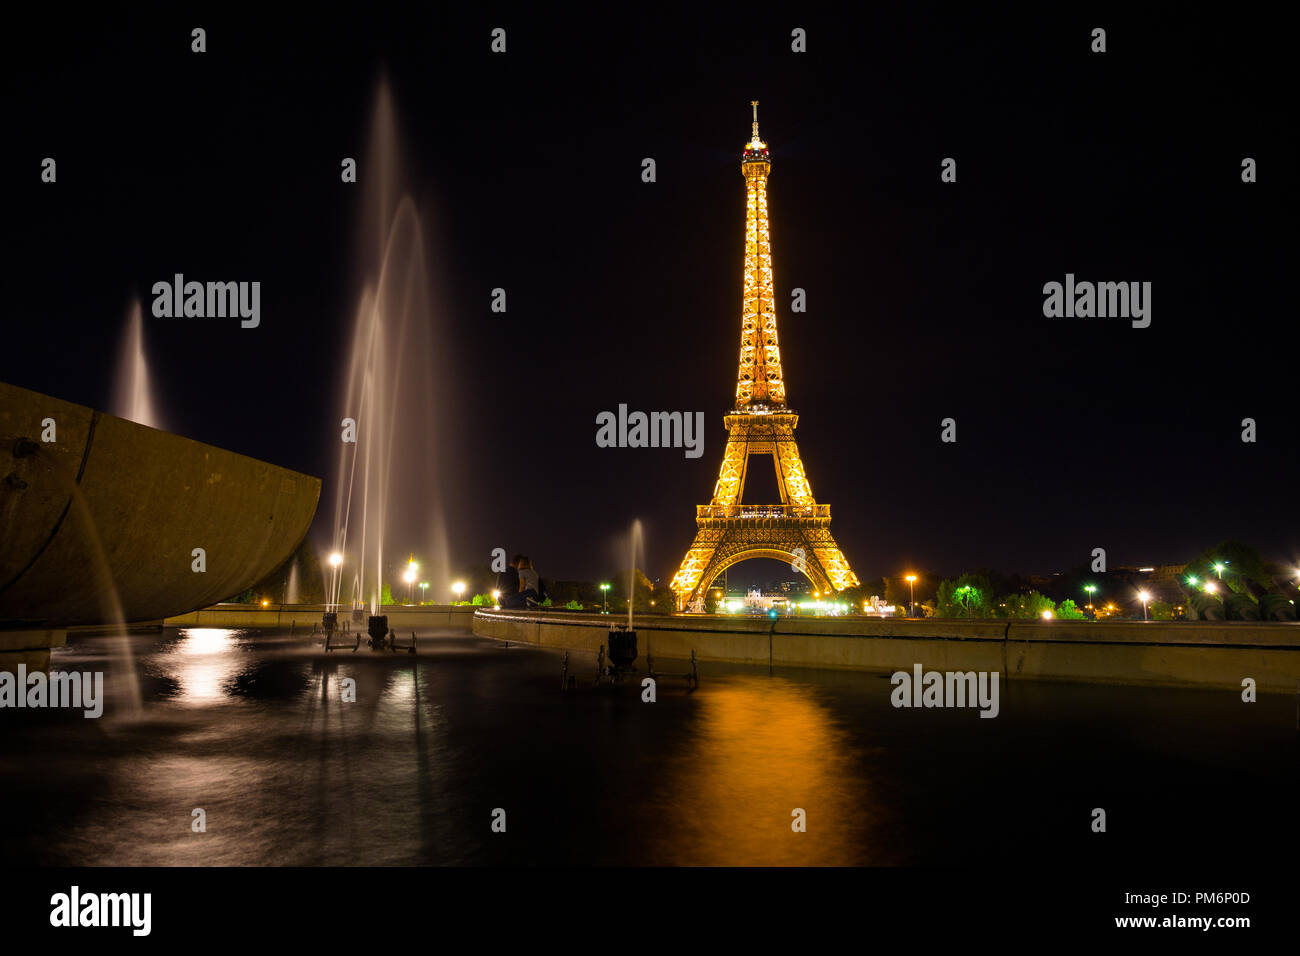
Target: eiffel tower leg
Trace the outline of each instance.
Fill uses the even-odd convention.
[[[823,527],[806,530],[805,535],[810,555],[815,558],[823,576],[829,581],[831,591],[860,586],[860,581],[850,566],[828,528]]]
[[[717,529],[700,528],[685,556],[670,586],[678,598],[679,610],[684,610],[702,594],[702,590],[711,583],[712,578],[704,578],[705,570],[713,563],[716,546],[721,539],[724,533]]]

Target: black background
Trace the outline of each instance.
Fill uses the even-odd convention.
[[[1114,565],[1179,562],[1224,538],[1244,539],[1279,561],[1300,557],[1296,526],[1295,141],[1288,33],[1264,9],[1127,11],[1091,5],[1025,13],[820,9],[794,4],[761,13],[747,4],[707,13],[648,5],[593,11],[416,8],[234,13],[216,5],[171,12],[31,10],[11,19],[4,46],[5,302],[0,380],[106,409],[129,297],[145,298],[147,347],[169,430],[324,477],[323,513],[332,505],[338,410],[328,379],[339,374],[361,280],[355,257],[360,187],[339,182],[340,157],[362,155],[377,78],[385,70],[394,90],[414,192],[429,231],[443,375],[437,385],[450,539],[459,566],[485,563],[492,547],[528,551],[552,577],[595,577],[613,568],[632,518],[643,519],[650,576],[670,578],[714,485],[736,376],[744,198],[738,155],[749,134],[749,101],[756,98],[774,162],[769,187],[783,362],[801,450],[818,500],[832,503],[836,537],[863,579],[912,567],[1043,572],[1079,564],[1101,545]],[[151,318],[149,287],[177,271],[201,279],[261,279],[263,324]],[[596,449],[594,416],[623,402],[637,409],[706,412],[705,455],[690,461],[678,450]],[[1070,272],[1082,280],[1153,282],[1152,324],[1043,318],[1041,286]],[[508,54],[489,53],[492,27],[508,29]],[[940,444],[940,419],[958,420],[958,444]],[[58,184],[40,183],[42,157],[58,159]],[[940,159],[957,158],[958,183],[940,183]],[[191,27],[207,29],[208,53],[190,53]],[[510,295],[505,317],[488,311],[495,286]],[[1240,442],[1242,418],[1258,420],[1259,443]],[[807,290],[808,312],[789,313],[791,288]],[[1259,183],[1240,182],[1244,156],[1257,158]],[[1108,52],[1089,52],[1094,26],[1108,30]],[[807,29],[808,53],[789,51],[793,27]],[[640,181],[645,156],[657,160],[657,183]]]

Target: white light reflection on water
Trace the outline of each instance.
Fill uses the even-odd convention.
[[[241,661],[235,653],[239,648],[239,630],[212,628],[187,628],[180,631],[181,638],[159,662],[164,672],[177,682],[178,691],[175,699],[179,702],[197,705],[213,703],[230,694],[228,686],[239,673]]]

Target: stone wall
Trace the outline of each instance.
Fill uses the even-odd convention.
[[[777,619],[693,616],[638,616],[635,620],[640,656],[651,653],[658,659],[686,659],[694,648],[699,660],[778,666],[884,671],[910,670],[916,662],[935,670],[995,670],[1011,678],[1131,684],[1190,685],[1240,689],[1242,678],[1252,677],[1261,691],[1296,692],[1300,673],[1300,625],[1289,623],[1206,622],[975,621],[850,618]],[[615,615],[480,610],[472,620],[475,635],[595,653],[605,641],[608,629],[627,620]]]

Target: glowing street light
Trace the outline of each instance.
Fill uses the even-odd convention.
[[[429,586],[429,582],[420,582],[418,586],[422,589],[422,597],[421,604],[423,604],[427,593],[427,589]]]
[[[1215,562],[1213,567],[1219,578],[1221,581],[1222,577],[1223,571],[1228,562]]]
[[[457,601],[459,601],[467,585],[462,581],[457,581],[452,584],[452,589],[456,596]]]
[[[403,578],[408,585],[408,604],[413,603],[413,589],[416,578],[416,573],[413,568],[410,568],[404,573]]]
[[[1199,584],[1199,579],[1193,575],[1189,575],[1186,580],[1188,584],[1194,587]]]
[[[1051,621],[1054,617],[1054,613],[1050,610],[1044,610],[1041,614],[1042,619],[1046,621]]]
[[[1143,604],[1144,614],[1144,621],[1148,620],[1147,607],[1148,603],[1150,600],[1151,596],[1147,591],[1143,590],[1137,595]]]
[[[337,552],[330,553],[329,560],[331,566],[336,569],[339,568],[343,561],[343,557],[341,553]]]
[[[909,606],[909,617],[915,617],[914,608],[914,584],[917,579],[916,574],[908,574],[905,578],[909,584],[909,591],[910,595]]]
[[[603,613],[608,613],[608,590],[610,589],[611,585],[607,583],[603,583],[599,586],[603,593],[603,600],[604,604]]]
[[[1218,587],[1214,582],[1206,582],[1204,590],[1209,593],[1213,594],[1217,593]]]
[[[1088,606],[1090,610],[1093,609],[1093,595],[1097,589],[1096,585],[1090,584],[1084,585],[1083,589],[1089,594],[1089,602]]]

